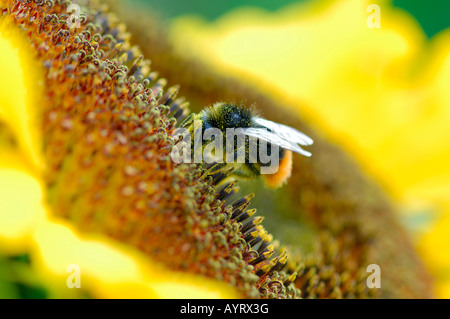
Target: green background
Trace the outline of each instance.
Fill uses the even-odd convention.
[[[170,19],[185,14],[198,14],[209,20],[213,20],[227,12],[239,6],[254,6],[263,8],[269,11],[273,11],[294,2],[319,1],[321,0],[132,0],[130,1],[142,6],[148,6],[158,11],[158,14],[164,19]],[[450,0],[393,0],[392,4],[396,7],[404,9],[414,16],[422,27],[427,36],[431,37],[443,29],[450,27]],[[374,0],[373,3],[378,3]]]

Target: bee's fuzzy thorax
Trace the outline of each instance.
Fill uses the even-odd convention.
[[[203,119],[205,123],[205,126],[219,128],[220,130],[224,130],[227,128],[247,128],[252,126],[252,119],[257,113],[252,109],[240,104],[228,103],[219,102],[213,105],[214,106],[209,107],[203,111],[204,116]]]
[[[266,186],[270,188],[278,188],[285,184],[291,175],[292,171],[292,152],[286,150],[283,155],[280,159],[279,167],[277,172],[273,174],[266,174],[262,175],[264,181]]]

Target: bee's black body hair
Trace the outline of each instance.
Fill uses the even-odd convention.
[[[204,111],[203,121],[206,129],[212,127],[217,128],[223,131],[227,128],[245,128],[254,127],[253,117],[257,115],[256,111],[252,109],[239,104],[229,103],[222,103],[222,104],[209,107]]]
[[[204,131],[210,128],[216,128],[224,132],[228,128],[237,128],[264,127],[252,121],[254,117],[259,116],[258,112],[253,107],[247,107],[242,104],[232,103],[217,103],[204,109],[202,112],[195,116],[202,120],[202,130]],[[245,163],[235,170],[233,174],[242,178],[252,178],[260,175],[260,166],[266,166],[262,163],[250,163],[250,162],[247,156]],[[180,126],[189,127],[194,119],[191,114]],[[279,147],[279,159],[281,160],[284,156],[285,150]],[[248,145],[248,136],[245,141]],[[266,150],[270,153],[270,147]],[[271,165],[269,163],[265,165]]]

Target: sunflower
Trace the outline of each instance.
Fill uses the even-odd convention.
[[[287,109],[283,98],[269,98],[267,93],[246,86],[243,82],[222,76],[171,47],[164,32],[151,19],[136,20],[137,13],[115,8],[119,18],[99,1],[87,1],[84,6],[66,1],[34,1],[0,0],[0,66],[2,70],[0,96],[0,291],[4,297],[146,298],[245,297],[252,298],[431,297],[428,277],[405,232],[393,214],[393,206],[373,181],[366,177],[348,156]],[[257,182],[240,185],[224,181],[230,171],[216,165],[176,164],[168,156],[174,142],[171,134],[179,121],[188,114],[189,101],[195,107],[226,99],[245,99],[254,101],[268,114],[312,134],[317,142],[314,162],[296,157],[291,183],[278,192],[269,192]],[[367,265],[375,263],[387,268],[381,290],[367,286]],[[148,57],[159,70],[152,71]],[[252,205],[261,208],[258,216]],[[263,225],[263,216],[272,222]],[[186,96],[178,98],[178,90]]]

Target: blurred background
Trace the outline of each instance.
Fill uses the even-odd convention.
[[[309,2],[314,0],[280,0],[276,1],[270,0],[243,0],[239,1],[231,0],[216,1],[202,0],[183,1],[177,0],[129,0],[139,6],[145,6],[158,11],[160,17],[166,20],[170,20],[187,14],[193,14],[198,15],[209,21],[213,21],[228,12],[240,7],[249,6],[260,8],[272,12],[293,3]],[[432,0],[428,1],[418,0],[395,0],[391,1],[391,6],[404,10],[413,16],[420,25],[424,32],[429,38],[443,30],[449,27],[450,3],[445,0]],[[369,3],[376,3],[380,1],[372,1]]]
[[[370,175],[378,181],[397,205],[401,220],[408,229],[419,252],[436,281],[436,292],[439,297],[450,298],[450,252],[447,244],[450,240],[450,6],[449,0],[396,0],[390,1],[330,0],[223,0],[219,1],[201,0],[134,0],[128,2],[140,7],[145,7],[161,19],[170,32],[172,44],[185,54],[207,62],[225,74],[239,76],[263,88],[271,87],[287,100],[300,115],[327,134],[329,138],[352,154]]]

